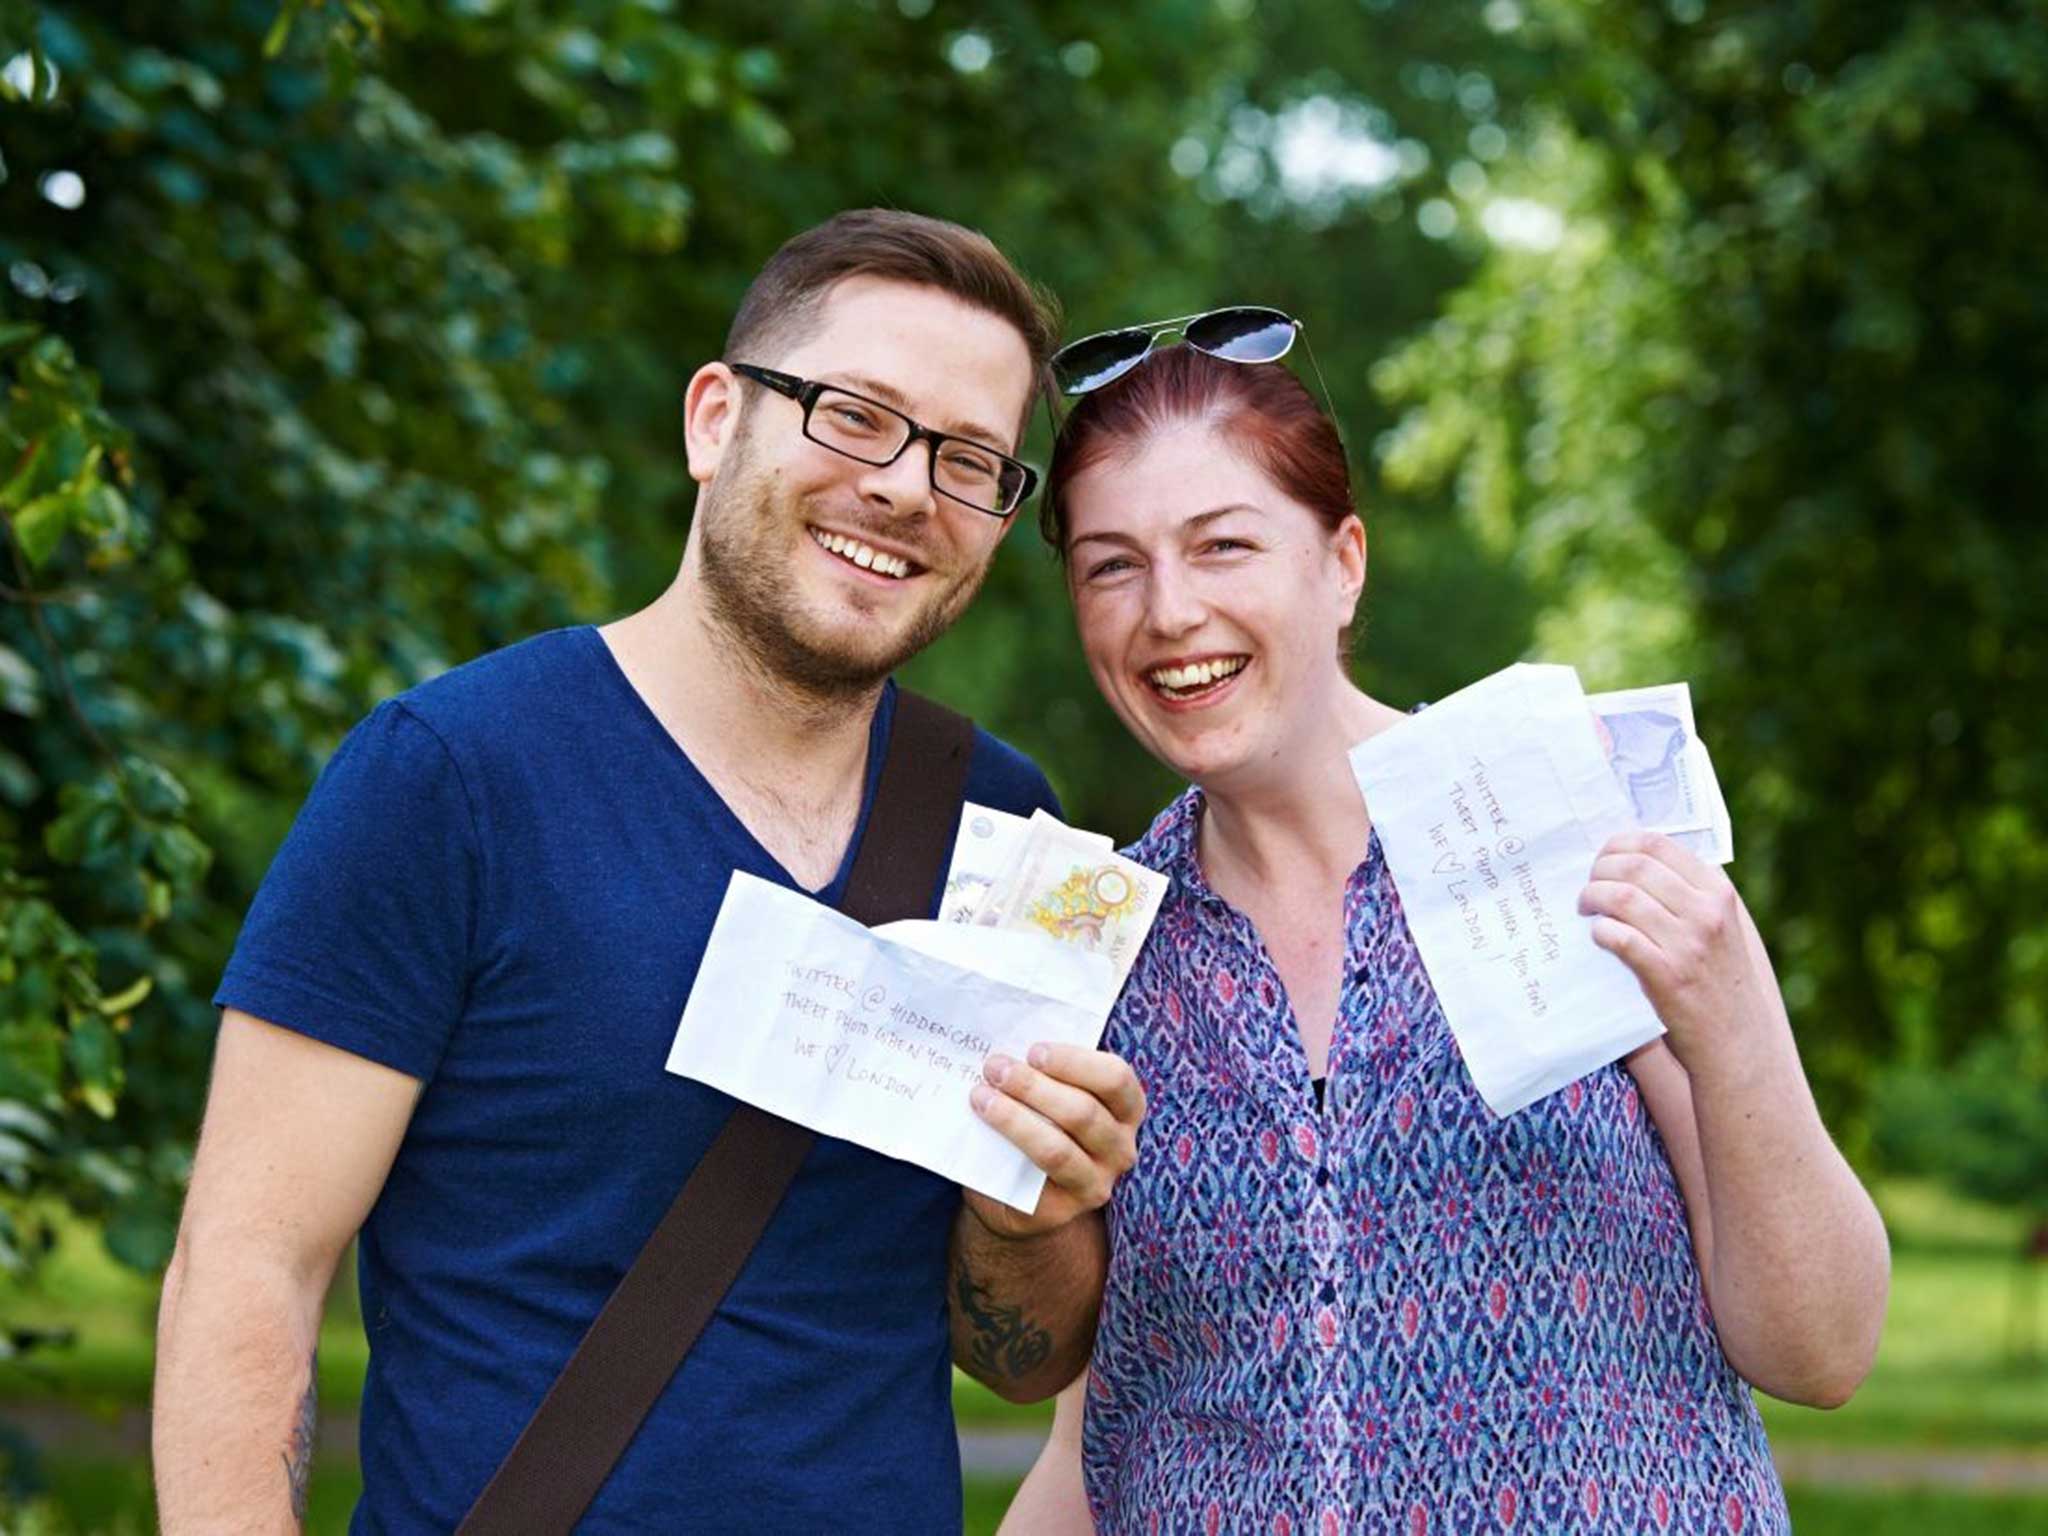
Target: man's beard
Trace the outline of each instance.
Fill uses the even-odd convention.
[[[730,494],[700,505],[701,568],[709,607],[717,623],[738,639],[751,661],[777,679],[822,700],[856,696],[869,692],[946,630],[974,596],[986,574],[986,564],[951,589],[926,600],[898,639],[878,649],[853,648],[829,634],[800,603],[786,552],[779,542],[794,522],[795,537],[809,539],[798,509],[779,507],[773,478],[753,472],[744,437],[733,445],[738,452]],[[836,519],[847,532],[866,532],[857,519]]]

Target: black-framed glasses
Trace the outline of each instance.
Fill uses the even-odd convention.
[[[1008,517],[1032,494],[1038,480],[1035,469],[978,441],[929,429],[893,407],[839,386],[749,364],[731,364],[734,372],[798,402],[803,410],[803,433],[808,439],[856,461],[876,467],[893,464],[912,443],[922,440],[930,443],[929,481],[934,491],[991,516]]]
[[[1302,327],[1299,321],[1274,308],[1259,306],[1231,306],[1197,314],[1096,333],[1064,346],[1050,361],[1055,381],[1064,395],[1075,396],[1099,389],[1123,376],[1148,357],[1164,338],[1174,337],[1202,352],[1223,360],[1247,364],[1276,362],[1287,355]]]

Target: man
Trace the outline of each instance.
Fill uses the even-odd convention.
[[[842,215],[786,244],[749,289],[724,355],[692,376],[685,398],[687,458],[701,495],[676,582],[651,607],[606,627],[539,635],[384,703],[338,749],[260,891],[216,1000],[225,1008],[203,1134],[161,1312],[154,1437],[160,1510],[168,1536],[292,1530],[304,1511],[320,1307],[338,1256],[360,1227],[363,1315],[372,1350],[361,1426],[365,1491],[356,1531],[449,1531],[461,1520],[732,1106],[662,1065],[728,878],[736,868],[836,901],[852,862],[896,704],[888,673],[949,626],[974,594],[1030,480],[1012,460],[1054,337],[1044,304],[984,237],[929,218],[873,211]],[[1010,1212],[909,1165],[821,1137],[739,1278],[588,1511],[585,1531],[944,1531],[961,1518],[947,1342],[965,1365],[1011,1397],[1049,1396],[1086,1358],[1104,1256],[1098,1209],[1132,1158],[1143,1099],[1127,1066],[1101,1053],[1055,1048],[1035,1065],[992,1058],[975,1107],[1050,1174],[1036,1214]],[[1033,764],[981,733],[968,770],[967,797],[1024,814],[1053,798]]]

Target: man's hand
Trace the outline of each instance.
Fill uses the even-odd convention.
[[[1136,1133],[1145,1113],[1145,1095],[1130,1065],[1110,1053],[1068,1045],[1042,1043],[1031,1047],[1027,1063],[993,1054],[984,1065],[984,1080],[970,1094],[975,1111],[1043,1169],[1048,1181],[1035,1212],[1025,1213],[970,1191],[966,1197],[969,1210],[994,1236],[1019,1239],[1044,1234],[1106,1204],[1115,1184],[1136,1162]]]

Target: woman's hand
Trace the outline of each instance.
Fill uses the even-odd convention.
[[[1731,1064],[1766,1040],[1783,1037],[1789,1028],[1779,990],[1739,895],[1724,873],[1660,832],[1634,831],[1612,837],[1600,852],[1579,902],[1579,912],[1593,917],[1593,941],[1628,964],[1667,1031],[1669,1046],[1682,1064],[1696,1074],[1716,1063]]]

